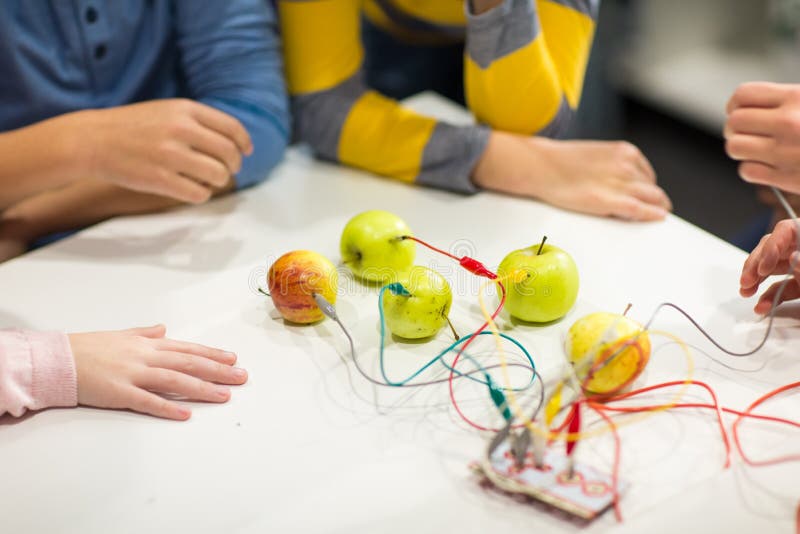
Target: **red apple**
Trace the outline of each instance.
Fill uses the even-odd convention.
[[[299,250],[286,253],[273,263],[269,270],[267,279],[270,295],[276,308],[285,319],[294,323],[307,324],[317,322],[325,317],[317,305],[312,295],[316,293],[321,295],[331,304],[335,303],[337,290],[338,274],[333,263],[323,256],[315,252],[306,250]]]

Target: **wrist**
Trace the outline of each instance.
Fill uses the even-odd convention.
[[[541,198],[540,188],[544,187],[543,173],[546,174],[549,167],[550,154],[554,147],[555,142],[547,138],[522,136],[500,131],[492,131],[485,150],[475,167],[472,176],[473,181],[477,186],[498,191]]]

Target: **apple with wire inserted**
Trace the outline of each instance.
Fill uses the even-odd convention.
[[[596,312],[581,318],[572,325],[568,332],[565,347],[568,356],[587,393],[600,396],[620,393],[627,389],[640,374],[648,363],[651,351],[651,342],[648,334],[639,323],[623,315],[605,312]]]
[[[385,324],[395,336],[407,339],[421,339],[433,336],[448,322],[448,316],[452,302],[452,293],[449,283],[441,274],[428,268],[420,266],[413,266],[394,283],[382,290],[382,307]]]
[[[338,274],[333,263],[325,257],[315,252],[306,250],[296,250],[283,255],[272,264],[268,272],[267,281],[270,295],[276,308],[284,319],[293,323],[308,324],[319,321],[325,317],[312,295],[317,294],[321,295],[331,304],[335,303],[338,283]]]
[[[366,281],[383,283],[395,280],[412,266],[415,258],[416,246],[414,241],[402,238],[413,234],[407,224],[397,216],[389,212],[378,210],[370,210],[357,215],[346,224],[341,236],[340,247],[343,263],[359,278]]]
[[[540,323],[553,321],[566,315],[575,303],[579,287],[579,279],[577,266],[571,256],[560,248],[545,243],[546,236],[540,244],[511,252],[503,259],[498,268],[498,277],[504,284],[507,290],[506,307],[511,316],[524,321]]]

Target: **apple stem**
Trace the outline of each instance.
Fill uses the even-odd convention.
[[[628,303],[626,308],[622,315],[625,316],[626,316],[628,312],[631,308],[632,307],[632,303]]]
[[[545,235],[542,240],[538,249],[537,254],[538,255],[540,255],[547,239],[547,236]]]
[[[447,315],[445,317],[447,322],[451,329],[453,336],[454,334],[455,341],[459,341],[460,337],[454,327],[454,326]]]
[[[260,287],[258,287],[257,290],[264,295],[271,297],[270,293],[269,293],[265,291]]]

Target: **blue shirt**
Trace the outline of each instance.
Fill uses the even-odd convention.
[[[253,155],[244,159],[242,169],[236,178],[239,188],[264,179],[281,158],[289,136],[289,116],[274,12],[265,0],[2,0],[0,7],[0,131],[7,131],[75,110],[110,107],[148,100],[177,97],[190,98],[215,107],[234,116],[244,124],[254,143]]]

